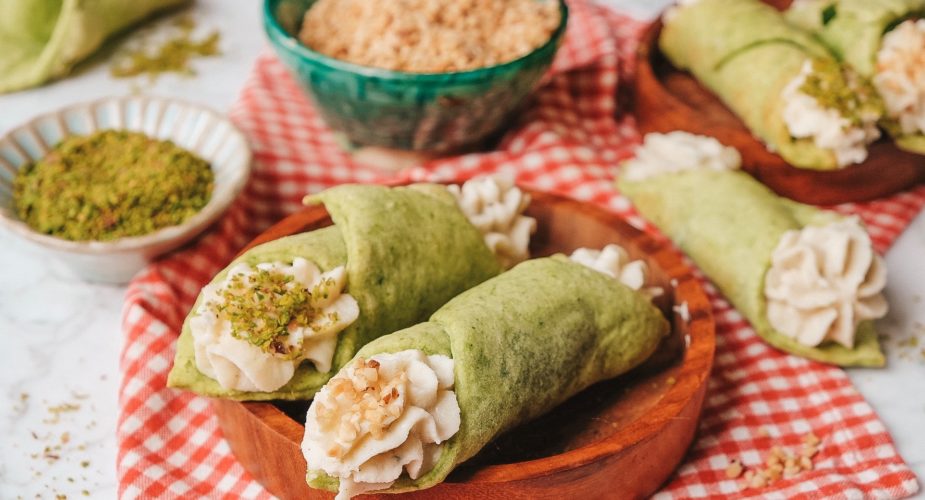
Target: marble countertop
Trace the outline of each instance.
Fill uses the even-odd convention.
[[[125,287],[83,283],[65,268],[7,232],[0,231],[0,337],[4,344],[0,358],[0,498],[54,498],[60,494],[72,498],[113,498],[118,495],[115,474],[118,367],[121,346],[120,315]],[[0,96],[0,134],[38,114],[72,103],[136,92],[182,98],[224,111],[229,108],[247,75],[252,61],[265,47],[260,21],[260,2],[252,0],[199,0],[192,11],[203,33],[217,27],[222,33],[222,56],[195,61],[198,77],[165,76],[152,83],[146,79],[112,80],[105,60],[91,61],[70,78],[38,89]],[[925,478],[925,389],[925,355],[907,339],[925,339],[925,264],[925,214],[919,216],[887,256],[890,282],[887,292],[893,310],[878,324],[887,336],[888,368],[881,370],[849,370],[850,377],[888,426],[902,454],[920,478]],[[602,0],[639,16],[649,16],[667,2]]]

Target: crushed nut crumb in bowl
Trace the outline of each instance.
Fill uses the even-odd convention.
[[[352,31],[339,47],[345,49],[355,46],[357,36],[371,42],[362,45],[375,53],[328,56],[307,46],[300,39],[312,40],[310,29],[303,29],[307,10],[315,4],[316,0],[266,0],[264,6],[265,29],[275,51],[313,100],[326,123],[356,145],[436,153],[451,152],[479,142],[498,130],[534,89],[551,64],[564,36],[568,15],[567,8],[563,0],[530,0],[537,2],[551,2],[558,11],[557,21],[536,47],[516,52],[513,60],[495,64],[491,54],[483,54],[477,45],[468,44],[468,64],[437,66],[441,62],[428,58],[421,64],[396,64],[395,54],[415,50],[404,40],[390,40],[404,31],[376,34],[365,32],[366,26],[340,15],[325,27],[334,36],[341,31]],[[505,40],[496,36],[499,31],[509,35],[511,46],[535,33],[531,26],[519,26],[509,31],[478,28],[480,36],[495,48],[483,52],[513,52],[497,49]],[[358,17],[381,23],[373,29],[392,30],[395,26],[386,26],[403,20],[390,15],[374,16],[363,3],[354,2],[349,8],[358,10]],[[462,8],[452,3],[453,8],[441,9],[439,0],[414,0],[437,18],[456,15]],[[430,40],[424,12],[415,11],[411,30],[418,38]],[[376,61],[376,66],[411,67],[409,71],[363,65],[341,59],[367,62]],[[477,16],[475,24],[494,21]],[[394,53],[384,53],[383,47],[392,47]],[[480,4],[474,2],[471,8],[478,9]]]
[[[47,255],[64,263],[84,280],[108,283],[125,283],[152,259],[189,241],[203,231],[221,215],[243,189],[250,174],[252,154],[245,136],[225,117],[206,108],[166,99],[142,97],[107,98],[107,99],[76,105],[38,117],[0,137],[0,227],[22,238]],[[211,191],[202,198],[201,204],[184,215],[182,222],[163,226],[145,225],[156,229],[136,235],[78,241],[50,235],[34,229],[17,215],[15,180],[22,169],[39,161],[64,156],[56,148],[66,139],[99,136],[109,130],[120,131],[116,141],[127,132],[148,141],[169,145],[171,154],[195,155],[197,162],[208,162]],[[88,219],[81,213],[67,214],[62,227],[70,227]],[[140,187],[145,193],[158,188],[145,181]],[[185,184],[189,178],[173,179],[173,184]],[[169,164],[180,160],[172,155]],[[86,186],[75,188],[82,193]]]

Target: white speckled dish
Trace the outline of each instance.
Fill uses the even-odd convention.
[[[72,106],[50,114],[40,116],[0,137],[0,226],[24,238],[70,266],[78,275],[91,282],[124,283],[155,257],[178,247],[196,236],[217,219],[242,190],[250,174],[252,154],[245,136],[224,116],[205,108],[173,100],[144,97],[127,97],[106,99]],[[64,138],[73,135],[86,135],[105,128],[137,131],[158,139],[167,139],[209,161],[215,175],[214,189],[208,205],[181,225],[167,227],[146,235],[103,242],[94,241],[80,242],[65,240],[36,232],[19,219],[13,210],[12,183],[19,168],[42,157]]]

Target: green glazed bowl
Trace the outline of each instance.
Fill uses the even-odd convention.
[[[313,100],[324,119],[331,128],[342,133],[356,145],[431,152],[449,152],[477,142],[496,132],[534,89],[551,64],[564,35],[568,14],[565,2],[559,0],[561,21],[548,42],[523,57],[501,65],[454,73],[409,73],[362,66],[328,57],[301,44],[297,37],[305,12],[316,0],[264,0],[264,28],[275,51]]]

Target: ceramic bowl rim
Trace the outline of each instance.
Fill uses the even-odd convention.
[[[82,108],[95,109],[110,103],[115,103],[121,106],[130,101],[139,101],[143,104],[159,103],[163,106],[174,104],[206,115],[229,126],[231,136],[237,137],[246,154],[239,173],[230,180],[227,196],[217,197],[214,188],[207,205],[181,224],[165,227],[144,235],[118,238],[110,241],[72,241],[37,232],[13,214],[12,216],[0,211],[0,225],[34,243],[50,249],[67,253],[99,255],[134,252],[166,244],[195,234],[203,230],[220,216],[240,194],[250,177],[253,161],[253,153],[246,135],[226,116],[206,106],[188,102],[181,99],[146,96],[121,96],[117,97],[106,97],[90,101],[76,103],[36,116],[25,122],[10,129],[0,137],[0,142],[15,141],[14,134],[23,129],[34,128],[38,122]],[[131,130],[123,125],[111,129],[122,130]],[[97,131],[111,128],[98,128]]]
[[[564,0],[555,0],[559,5],[560,19],[559,23],[546,42],[519,58],[495,65],[454,72],[430,73],[424,72],[418,73],[385,69],[353,63],[327,56],[310,48],[284,30],[275,16],[274,7],[282,0],[264,0],[263,11],[265,30],[273,45],[281,47],[290,52],[298,55],[300,59],[336,71],[341,71],[381,80],[420,84],[433,84],[444,83],[450,80],[454,83],[478,81],[509,69],[515,69],[536,58],[551,48],[555,54],[555,46],[563,39],[569,19],[569,8]]]

